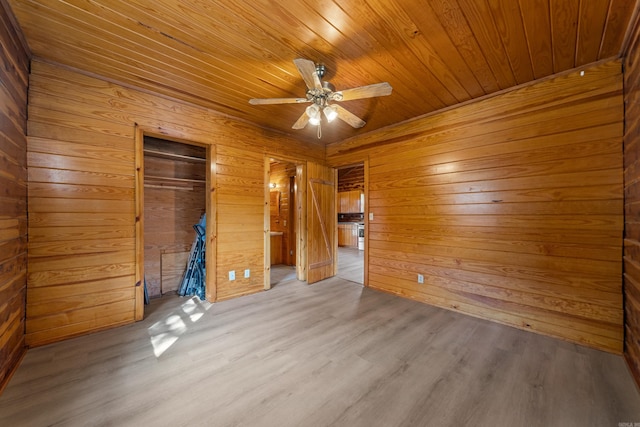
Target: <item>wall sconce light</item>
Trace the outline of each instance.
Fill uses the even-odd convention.
[[[269,184],[269,188],[274,189],[276,188],[276,183],[272,182]]]

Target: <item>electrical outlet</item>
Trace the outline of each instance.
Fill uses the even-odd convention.
[[[374,220],[374,214],[373,212],[369,212],[369,220],[372,221]]]
[[[418,274],[417,281],[420,284],[424,284],[424,276],[422,274]]]
[[[245,269],[244,272],[244,278],[249,278],[250,276],[250,269]]]
[[[230,271],[229,272],[229,280],[231,281],[235,280],[235,272],[236,271],[232,270]]]

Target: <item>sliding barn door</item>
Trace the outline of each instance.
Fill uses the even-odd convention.
[[[336,196],[337,173],[335,169],[309,162],[307,166],[307,227],[308,261],[307,280],[309,284],[328,278],[336,274],[336,254],[337,250],[336,239],[337,215],[335,206]]]

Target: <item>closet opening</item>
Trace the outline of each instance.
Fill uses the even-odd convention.
[[[156,298],[166,295],[176,295],[189,268],[197,268],[196,264],[190,265],[190,256],[200,233],[206,232],[205,221],[207,210],[207,172],[208,166],[207,147],[172,141],[145,135],[142,143],[143,165],[142,217],[143,221],[143,273],[148,298]],[[206,238],[199,239],[202,245],[202,262],[198,274],[202,275],[202,293],[194,294],[205,300],[205,278],[204,259]]]

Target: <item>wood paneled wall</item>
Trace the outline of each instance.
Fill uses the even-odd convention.
[[[636,25],[625,60],[624,98],[625,102],[625,131],[624,142],[625,216],[624,265],[625,337],[624,356],[640,388],[640,25]]]
[[[28,142],[30,239],[27,309],[27,344],[33,346],[134,321],[135,272],[134,145],[136,124],[146,131],[176,139],[216,145],[217,215],[217,297],[223,299],[263,290],[264,156],[284,154],[305,159],[324,157],[324,148],[318,144],[306,144],[217,114],[209,110],[114,84],[35,60],[31,71],[29,101]],[[228,270],[242,271],[251,268],[251,277],[247,280],[239,273],[233,283],[228,280]]]
[[[560,76],[338,144],[328,146],[328,161],[335,166],[353,164],[369,157],[369,211],[375,215],[368,225],[369,283],[372,287],[446,308],[612,352],[622,352],[623,326],[621,279],[622,270],[623,192],[622,159],[623,111],[621,62],[612,61]],[[417,274],[424,274],[425,284],[417,284]]]
[[[338,192],[357,190],[364,191],[364,165],[357,165],[355,166],[351,166],[339,169],[338,172]]]
[[[27,263],[27,180],[26,157],[26,115],[29,62],[28,55],[20,41],[19,34],[14,28],[10,20],[11,15],[4,1],[0,1],[0,55],[3,65],[0,69],[0,392],[4,387],[25,351],[25,306]]]

